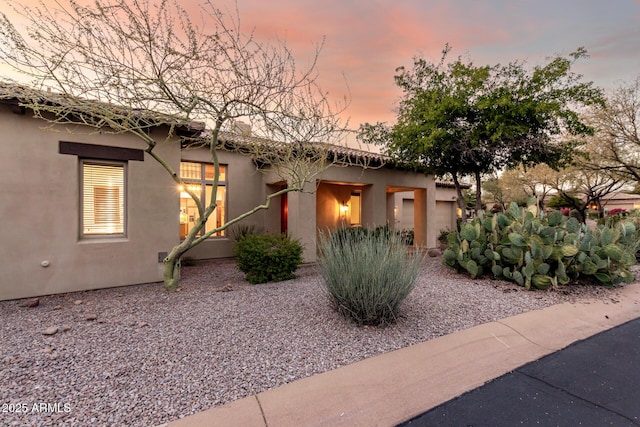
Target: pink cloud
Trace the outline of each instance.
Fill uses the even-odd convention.
[[[629,29],[606,25],[639,15],[640,0],[626,0],[614,9],[604,6],[597,0],[583,0],[579,10],[566,4],[548,1],[511,3],[505,0],[466,1],[442,0],[405,0],[398,2],[387,0],[295,0],[237,0],[243,31],[255,31],[255,37],[261,40],[284,39],[295,55],[300,67],[308,64],[317,43],[326,40],[318,65],[321,83],[331,96],[340,99],[350,90],[352,102],[348,112],[355,127],[362,121],[395,120],[393,109],[401,93],[392,80],[397,66],[410,66],[413,56],[421,54],[428,60],[437,61],[446,42],[453,46],[452,57],[467,56],[477,65],[509,62],[515,60],[541,60],[546,56],[585,44],[595,59],[624,59],[629,62],[637,58],[638,34]],[[215,0],[215,6],[235,14],[236,0]],[[195,15],[200,0],[184,0],[181,4]]]

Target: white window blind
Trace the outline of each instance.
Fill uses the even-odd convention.
[[[82,235],[124,235],[125,223],[125,169],[123,164],[107,164],[87,162],[82,163]]]

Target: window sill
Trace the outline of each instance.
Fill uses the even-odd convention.
[[[93,237],[82,237],[78,242],[78,244],[94,244],[99,243],[97,244],[112,243],[124,243],[129,242],[128,238],[124,236],[111,237],[101,236],[97,236]]]

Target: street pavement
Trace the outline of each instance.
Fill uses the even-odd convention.
[[[636,319],[575,343],[566,348],[529,363],[399,425],[403,427],[450,426],[478,427],[483,426],[499,427],[504,426],[640,426],[640,319]]]

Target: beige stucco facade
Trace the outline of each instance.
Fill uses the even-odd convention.
[[[79,160],[77,156],[59,153],[59,142],[64,141],[130,148],[142,148],[137,140],[127,135],[83,134],[75,128],[73,133],[63,128],[43,131],[44,122],[32,118],[30,114],[15,114],[8,106],[0,104],[0,172],[3,184],[0,199],[0,233],[3,242],[0,248],[0,299],[7,299],[158,281],[163,275],[156,255],[178,243],[178,235],[173,227],[167,225],[175,222],[178,200],[172,190],[172,181],[163,169],[145,155],[144,161],[130,161],[126,163],[127,195],[127,228],[125,237],[79,239]],[[178,164],[181,152],[168,144],[157,147],[171,163]]]
[[[80,128],[68,129],[62,128],[44,129],[45,122],[9,105],[0,104],[0,172],[3,184],[0,200],[0,231],[3,243],[0,247],[0,300],[162,281],[162,256],[180,241],[180,212],[179,189],[164,169],[146,153],[142,153],[144,144],[132,136],[83,132]],[[439,230],[444,222],[438,204],[443,197],[432,176],[383,167],[366,169],[356,166],[328,168],[307,185],[304,192],[274,198],[269,209],[258,211],[243,222],[263,227],[269,233],[286,232],[303,243],[305,261],[315,262],[318,230],[334,230],[341,226],[374,227],[393,223],[394,196],[402,191],[413,195],[415,243],[423,247],[434,247]],[[83,156],[62,150],[61,142],[99,147],[113,147],[138,151],[141,159],[124,161],[126,173],[126,227],[124,235],[119,237],[83,237],[80,231],[80,166]],[[265,202],[265,197],[287,185],[277,175],[267,170],[259,170],[249,157],[235,152],[219,151],[219,160],[226,168],[226,189],[225,218],[233,218]],[[209,155],[206,149],[181,150],[178,141],[159,144],[155,149],[178,171],[181,161],[208,162]],[[207,240],[186,254],[197,259],[232,257],[233,243],[230,233]],[[161,141],[166,136],[158,129],[157,141]],[[455,217],[445,220],[455,224]],[[357,224],[350,222],[357,216]]]

